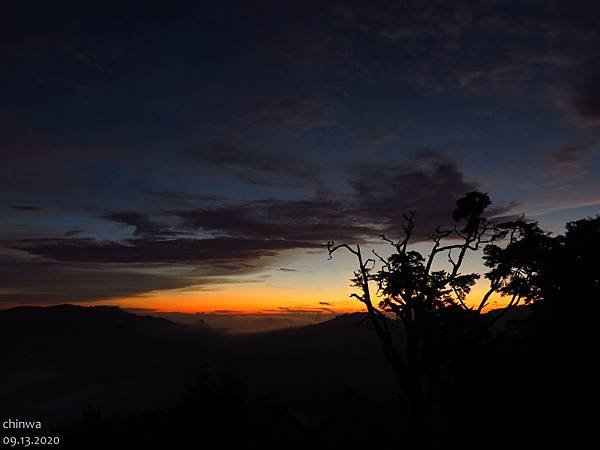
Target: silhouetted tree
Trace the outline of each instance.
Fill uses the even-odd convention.
[[[387,259],[372,250],[373,257],[365,258],[360,245],[336,244],[330,241],[327,245],[330,257],[339,249],[345,249],[356,257],[358,265],[351,282],[359,291],[350,295],[364,304],[373,328],[381,341],[383,351],[396,373],[408,410],[408,417],[416,433],[421,428],[430,399],[426,383],[428,364],[441,335],[447,337],[444,328],[455,326],[458,320],[463,328],[467,321],[481,322],[479,318],[494,292],[512,296],[506,307],[511,309],[523,298],[535,300],[535,292],[525,291],[533,271],[526,266],[531,262],[513,260],[509,252],[503,252],[496,243],[508,238],[511,249],[526,241],[527,232],[538,233],[538,228],[522,219],[503,223],[495,223],[483,215],[491,203],[487,193],[471,192],[459,199],[452,215],[455,224],[447,228],[438,227],[429,237],[433,243],[427,258],[409,246],[415,238],[415,210],[404,216],[403,238],[397,241],[382,235],[382,239],[390,244],[394,251]],[[480,277],[478,273],[461,273],[467,253],[484,251],[490,271],[486,276],[490,282],[490,287],[476,307],[466,304],[467,295]],[[439,255],[447,256],[447,268],[435,269]],[[403,333],[405,339],[395,339],[398,332]],[[372,286],[377,289],[374,296]]]
[[[578,302],[584,302],[588,312],[594,304],[593,299],[598,297],[600,286],[600,272],[597,267],[597,259],[600,252],[600,216],[566,223],[566,234],[554,236],[542,230],[537,223],[526,222],[522,219],[498,225],[499,228],[510,229],[510,238],[507,244],[502,247],[494,244],[488,245],[484,250],[485,263],[490,269],[486,276],[497,291],[511,297],[511,304],[521,299],[526,303],[544,300],[539,306],[547,308],[565,306],[564,302],[576,295]]]
[[[498,284],[498,289],[512,300],[521,298],[524,303],[533,303],[525,319],[511,322],[507,331],[493,339],[491,356],[485,358],[486,373],[481,377],[496,387],[495,412],[487,408],[487,417],[492,421],[511,416],[516,406],[530,422],[527,438],[538,447],[541,442],[564,443],[570,447],[577,447],[591,437],[588,433],[595,428],[588,408],[594,407],[598,388],[595,360],[597,336],[598,302],[600,295],[600,268],[597,262],[600,251],[600,216],[567,223],[563,234],[552,235],[541,230],[537,224],[518,220],[512,224],[512,234],[505,246],[490,245],[485,252],[486,265],[491,269],[487,275]],[[457,396],[464,400],[465,384],[456,389]],[[472,395],[468,403],[477,405],[477,400]],[[521,446],[526,446],[521,437]]]

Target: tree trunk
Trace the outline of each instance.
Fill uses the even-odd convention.
[[[411,309],[409,317],[404,321],[406,337],[407,363],[407,382],[405,388],[407,391],[409,403],[409,421],[410,431],[413,436],[419,436],[423,433],[425,410],[425,400],[423,390],[423,381],[422,377],[423,373],[420,352],[420,347],[421,335],[419,331],[418,319],[415,309]]]

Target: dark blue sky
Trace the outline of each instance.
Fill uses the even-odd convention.
[[[393,234],[402,210],[416,208],[422,230],[444,221],[456,198],[475,187],[490,193],[499,213],[526,213],[557,232],[565,221],[600,212],[600,63],[600,12],[596,2],[529,1],[439,2],[223,2],[103,3],[97,7],[74,3],[6,6],[1,20],[0,119],[0,211],[0,300],[3,304],[106,300],[156,292],[236,284],[244,276],[262,284],[281,257],[288,263],[304,259],[328,239],[362,240],[384,230]],[[312,282],[306,275],[297,286]]]

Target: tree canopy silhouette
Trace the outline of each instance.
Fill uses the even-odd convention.
[[[416,433],[422,428],[429,409],[435,405],[435,382],[445,375],[441,372],[454,363],[451,359],[461,348],[490,338],[489,328],[516,305],[536,303],[543,299],[567,295],[563,291],[573,292],[573,280],[583,276],[591,289],[598,289],[597,271],[590,272],[592,255],[598,252],[600,218],[590,219],[568,224],[566,236],[553,236],[523,217],[504,219],[485,216],[492,202],[486,193],[471,191],[457,201],[456,208],[452,214],[453,223],[446,227],[440,226],[429,235],[431,246],[427,257],[409,245],[416,242],[415,235],[416,211],[404,215],[401,238],[396,240],[381,236],[392,248],[391,256],[385,257],[373,250],[366,256],[360,245],[328,243],[329,257],[342,248],[356,257],[358,267],[351,280],[357,291],[350,296],[364,304],[370,324],[380,339],[383,351],[397,376],[407,417]],[[487,271],[484,275],[490,287],[476,303],[466,299],[482,275],[478,273],[463,273],[464,260],[469,253],[480,256]],[[494,293],[506,298],[504,307],[492,314],[484,314]],[[593,236],[596,247],[591,251],[581,244]]]

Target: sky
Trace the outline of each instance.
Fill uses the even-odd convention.
[[[323,244],[328,241],[371,244],[380,233],[397,236],[403,212],[415,209],[419,239],[438,225],[447,224],[457,197],[475,189],[491,194],[494,215],[524,214],[557,233],[567,221],[600,213],[600,7],[597,2],[530,1],[238,2],[214,2],[101,2],[95,6],[76,2],[42,2],[36,6],[17,1],[3,7],[0,30],[0,307],[71,303],[119,305],[130,309],[235,314],[321,315],[358,310],[347,281],[355,265],[348,254],[328,260]],[[474,258],[466,268],[480,268]]]

